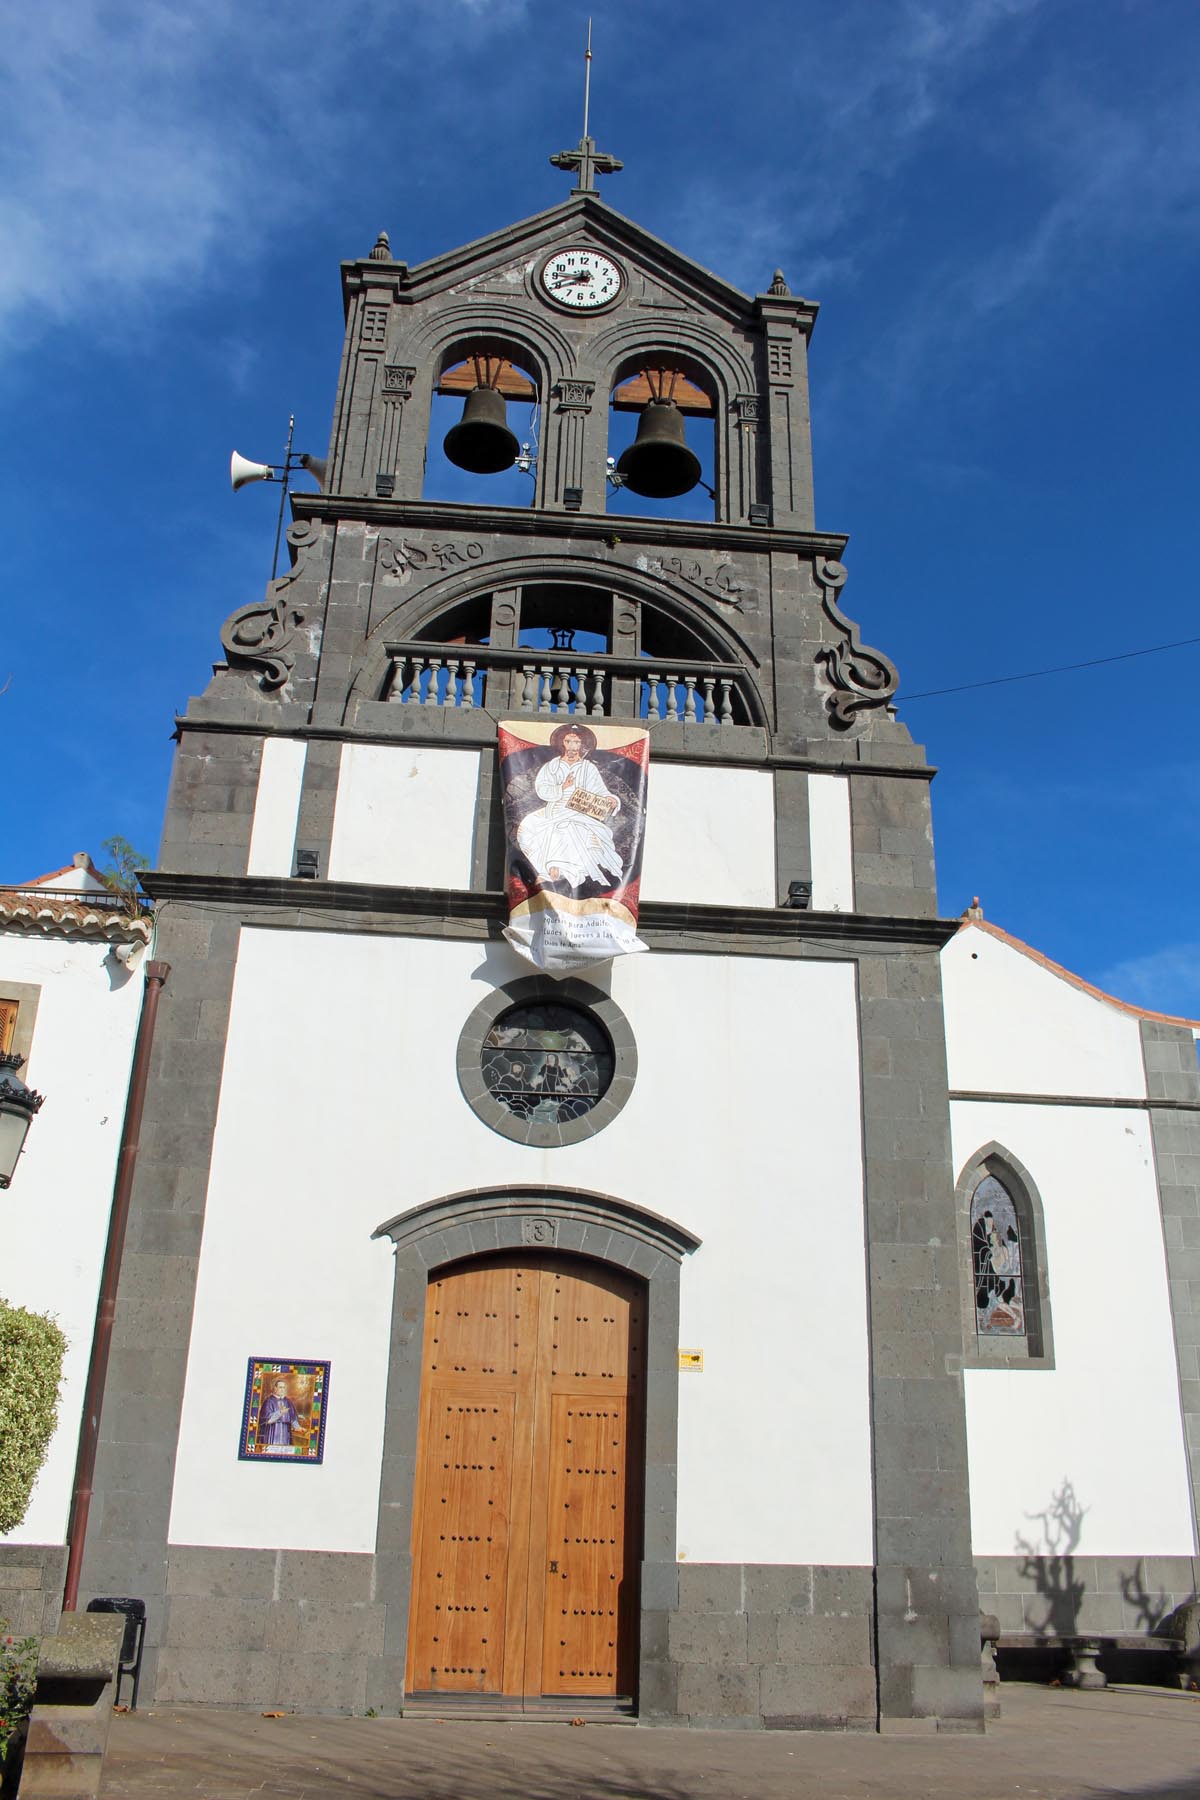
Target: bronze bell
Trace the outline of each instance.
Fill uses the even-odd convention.
[[[631,491],[649,498],[673,498],[688,492],[701,478],[700,460],[686,443],[684,420],[674,400],[667,398],[649,400],[640,414],[635,441],[624,450],[617,463],[617,471]]]
[[[446,435],[443,446],[447,458],[459,467],[476,474],[498,473],[512,466],[520,452],[519,441],[506,425],[506,401],[494,386],[478,385],[466,395],[462,418]]]

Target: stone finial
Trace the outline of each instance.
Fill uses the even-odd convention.
[[[771,295],[788,296],[791,292],[781,269],[776,268],[768,291]]]
[[[980,921],[984,920],[984,915],[979,896],[974,896],[969,907],[965,911],[963,915],[964,919]]]
[[[391,255],[389,237],[386,230],[381,230],[375,244],[369,254],[369,260],[385,262],[393,260]]]

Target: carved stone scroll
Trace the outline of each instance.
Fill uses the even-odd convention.
[[[279,594],[272,604],[266,602],[244,607],[232,615],[221,628],[221,641],[230,665],[260,671],[260,686],[269,692],[282,687],[291,673],[295,659],[293,645],[296,632],[305,624],[305,612],[290,602],[285,594]]]
[[[816,659],[834,690],[827,699],[832,723],[843,728],[849,727],[858,711],[888,706],[896,691],[900,677],[895,667],[881,652],[862,644],[857,626],[840,611],[835,598],[847,579],[848,571],[840,562],[818,556],[813,563],[814,577],[821,589],[824,612],[841,635],[842,642],[818,650]]]
[[[321,539],[321,526],[303,520],[287,528],[286,540],[295,557],[287,573],[270,583],[265,600],[240,608],[226,620],[220,632],[222,646],[231,667],[258,670],[263,691],[270,692],[284,686],[295,664],[295,636],[306,623],[306,612],[288,598],[286,590],[303,571],[306,555]]]

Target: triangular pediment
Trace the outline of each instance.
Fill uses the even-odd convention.
[[[604,203],[593,193],[573,195],[557,206],[406,270],[404,289],[414,300],[422,301],[450,291],[500,297],[522,291],[532,270],[557,246],[572,245],[606,251],[620,259],[630,278],[630,302],[665,316],[714,312],[727,319],[745,319],[754,311],[752,298]],[[362,271],[364,263],[347,266]]]

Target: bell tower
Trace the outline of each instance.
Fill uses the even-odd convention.
[[[977,1600],[969,1539],[954,1208],[938,951],[955,927],[937,916],[927,762],[895,712],[896,670],[843,610],[845,538],[814,523],[807,358],[818,310],[776,275],[749,296],[607,206],[596,181],[619,170],[584,128],[579,147],[551,159],[576,185],[551,209],[410,268],[387,238],[342,268],[345,338],[322,491],[292,494],[288,572],[226,619],[213,680],[185,713],[158,869],[161,957],[169,961],[124,1276],[129,1296],[162,1295],[119,1311],[85,1583],[147,1595],[157,1697],[240,1701],[193,1641],[184,1596],[238,1594],[230,1631],[281,1644],[287,1604],[339,1595],[337,1698],[301,1635],[271,1671],[269,1699],[392,1711],[482,1691],[514,1706],[569,1698],[706,1724],[981,1724]],[[649,731],[650,769],[638,930],[649,951],[575,978],[532,977],[506,944],[497,741],[502,719]],[[306,1473],[225,1454],[224,1414],[260,1353],[311,1357],[328,1375],[323,1462]],[[537,1421],[514,1462],[464,1413],[461,1464],[501,1486],[443,1493],[430,1448],[441,1317],[479,1306],[487,1329],[454,1353],[475,1386],[437,1404],[518,1419],[538,1381]],[[537,1446],[577,1406],[616,1435],[559,1461],[542,1481]],[[621,1607],[583,1588],[570,1524],[589,1509]],[[571,1352],[576,1389],[560,1391],[560,1301],[611,1333]],[[157,1458],[138,1459],[152,1351]],[[467,1508],[432,1561],[429,1519]],[[503,1659],[482,1621],[506,1594]],[[271,1246],[270,1278],[245,1255],[246,1233]],[[535,1286],[545,1333],[514,1323]],[[532,1519],[519,1543],[477,1524]],[[583,1642],[566,1621],[612,1619]]]

